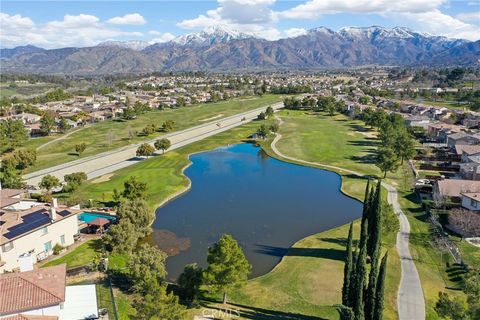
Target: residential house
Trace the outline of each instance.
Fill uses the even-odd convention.
[[[66,286],[66,263],[61,265],[33,270],[31,265],[28,270],[21,272],[0,274],[0,281],[1,294],[0,305],[0,320],[68,320],[91,319],[99,319],[96,289],[95,284],[85,285]]]
[[[435,138],[440,142],[446,142],[447,138],[448,135],[465,131],[465,128],[461,126],[443,123],[432,123],[434,124],[429,124],[427,128],[427,132],[430,137]]]
[[[477,155],[480,155],[480,145],[459,144],[455,146],[455,151],[457,155],[461,158],[461,162],[465,163],[470,162],[470,161],[469,157]]]
[[[16,119],[23,120],[21,121],[25,124],[32,124],[39,123],[41,119],[41,116],[36,114],[28,113],[23,113],[15,115],[14,116],[13,114],[12,119]]]
[[[466,132],[458,132],[460,133],[455,133],[447,136],[447,146],[452,148],[456,146],[461,144],[468,145],[472,145],[479,144],[480,142],[480,137],[475,135],[464,133]]]
[[[452,201],[457,202],[461,201],[461,197],[462,193],[469,193],[480,192],[480,181],[471,180],[451,179],[440,179],[442,180],[437,180],[433,186],[433,199],[449,199]]]
[[[428,117],[424,116],[406,115],[405,118],[405,122],[407,126],[414,127],[420,127],[427,128],[431,121]]]
[[[77,215],[82,211],[58,205],[56,199],[52,200],[52,204],[40,203],[34,200],[27,198],[23,190],[2,189],[0,192],[1,199],[0,216],[0,273],[13,271],[19,269],[21,257],[27,256],[31,256],[34,263],[44,259],[53,254],[53,249],[56,244],[67,247],[74,243],[74,237],[78,232],[78,222]]]
[[[462,207],[463,207],[469,210],[476,211],[480,211],[480,193],[478,192],[466,192],[461,194]]]
[[[111,112],[105,110],[101,110],[99,111],[95,111],[88,114],[92,122],[97,122],[104,121],[108,118],[111,118],[112,116]]]

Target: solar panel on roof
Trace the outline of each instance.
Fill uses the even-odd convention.
[[[63,210],[57,213],[58,214],[63,217],[65,217],[71,214],[71,212],[67,210]]]
[[[8,239],[11,239],[28,232],[33,230],[44,225],[48,225],[50,222],[50,217],[44,213],[45,211],[41,210],[26,215],[22,217],[23,223],[8,228],[8,232],[3,235]]]

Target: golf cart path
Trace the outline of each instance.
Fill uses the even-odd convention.
[[[400,222],[400,229],[397,235],[396,248],[400,257],[401,263],[401,278],[397,296],[397,301],[399,320],[425,320],[425,304],[424,297],[419,275],[409,249],[410,224],[406,216],[402,210],[398,201],[398,193],[395,187],[389,184],[383,183],[388,192],[388,203],[391,204]],[[285,155],[278,150],[276,146],[277,142],[283,137],[278,132],[271,144],[271,150],[281,158],[306,165],[321,167],[362,177],[365,177],[365,175],[355,171],[339,167],[321,163],[308,161]],[[283,121],[276,115],[276,117],[282,125]]]

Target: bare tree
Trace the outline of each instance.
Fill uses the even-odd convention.
[[[130,140],[134,138],[136,134],[135,130],[131,129],[133,128],[129,126],[126,129],[126,130],[128,134],[128,139]]]
[[[446,197],[439,192],[434,192],[433,195],[433,201],[436,209],[444,208],[447,200]]]
[[[436,235],[433,239],[431,245],[435,248],[440,252],[441,256],[441,264],[443,264],[443,255],[450,252],[449,248],[449,244],[447,238],[444,236],[440,235]]]
[[[106,135],[106,140],[110,146],[111,145],[112,145],[116,138],[116,137],[115,133],[111,130],[109,130]]]
[[[472,211],[461,208],[457,208],[452,210],[448,216],[449,223],[461,231],[463,231],[463,236],[473,236],[475,237],[480,236],[480,213],[476,213]]]

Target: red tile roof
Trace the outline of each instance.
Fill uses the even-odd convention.
[[[33,315],[17,314],[19,315],[9,316],[5,318],[2,318],[2,320],[58,320],[58,317],[56,316],[49,316],[37,315]]]
[[[19,313],[26,311],[56,305],[65,301],[66,269],[66,264],[19,273],[9,273],[0,275],[0,292],[2,292],[0,299],[0,315]]]

